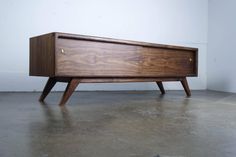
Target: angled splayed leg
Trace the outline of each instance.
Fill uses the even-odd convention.
[[[156,82],[161,92],[161,94],[165,94],[165,92],[164,87],[162,82]]]
[[[65,105],[65,104],[72,94],[78,85],[80,80],[75,78],[72,78],[68,83],[68,84],[64,93],[62,97],[59,105],[61,106]]]
[[[50,77],[47,82],[41,95],[39,99],[39,101],[44,101],[44,100],[48,94],[49,94],[51,90],[54,86],[56,83],[57,82],[55,78],[51,77]]]
[[[190,97],[191,95],[191,91],[190,91],[186,77],[182,79],[181,82],[182,85],[184,89],[187,96]]]

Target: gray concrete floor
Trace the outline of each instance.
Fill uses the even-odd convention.
[[[145,91],[129,92],[76,92],[71,98],[66,107],[60,108],[57,104],[62,93],[51,93],[46,100],[47,104],[40,104],[37,100],[40,93],[0,93],[0,157],[109,157],[216,157],[232,157],[236,156],[236,94],[208,91],[192,91],[192,98],[186,98],[183,91],[167,91],[166,96],[161,96],[158,91]]]

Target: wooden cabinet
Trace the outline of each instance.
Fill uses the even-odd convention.
[[[61,33],[51,33],[30,38],[30,76],[44,76],[49,77],[48,83],[47,83],[40,99],[42,102],[56,82],[67,82],[68,84],[67,88],[60,103],[62,106],[66,102],[78,84],[85,82],[140,82],[157,82],[157,84],[161,90],[162,94],[165,92],[161,81],[181,81],[188,96],[191,96],[187,83],[186,77],[191,76],[197,76],[198,58],[198,49],[194,48],[174,46],[139,42],[106,38],[95,37]]]

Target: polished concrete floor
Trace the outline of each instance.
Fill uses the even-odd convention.
[[[192,91],[192,98],[186,98],[183,91],[167,91],[166,96],[161,96],[158,91],[143,91],[125,92],[78,92],[74,93],[66,107],[59,107],[57,104],[62,93],[51,93],[46,100],[47,104],[40,104],[37,100],[40,93],[0,93],[0,157],[232,157],[236,156],[236,94],[208,91]]]

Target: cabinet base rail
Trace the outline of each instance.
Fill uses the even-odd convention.
[[[86,78],[68,77],[49,77],[48,81],[47,82],[39,99],[42,103],[50,92],[57,82],[62,82],[67,83],[67,86],[64,92],[59,104],[60,106],[64,106],[79,84],[80,83],[113,83],[132,82],[156,82],[156,83],[160,90],[161,94],[165,94],[165,90],[162,82],[169,81],[180,81],[182,85],[187,96],[190,97],[191,95],[191,91],[190,91],[186,77],[174,78]]]

